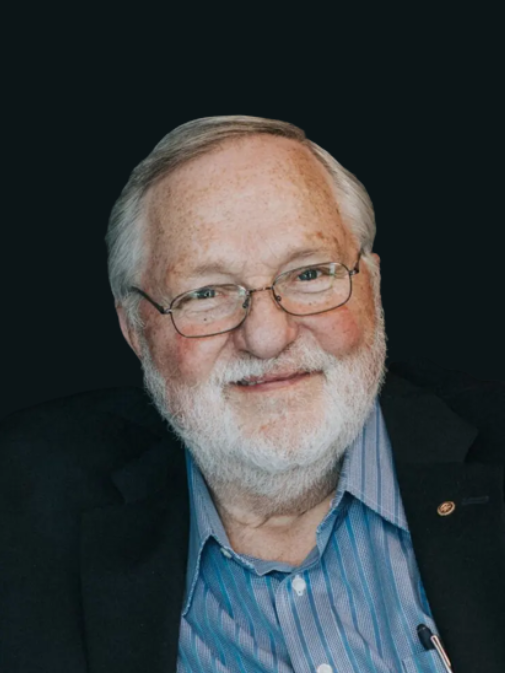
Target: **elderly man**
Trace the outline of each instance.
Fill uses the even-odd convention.
[[[112,213],[108,235],[110,278],[122,332],[141,362],[154,410],[138,390],[118,390],[82,395],[14,415],[2,428],[2,594],[0,606],[0,669],[7,672],[128,673],[190,672],[295,673],[419,672],[496,673],[505,670],[505,554],[503,389],[431,368],[404,368],[401,376],[385,373],[385,335],[379,288],[379,258],[372,250],[375,228],[372,206],[363,186],[334,159],[291,124],[248,117],[219,117],[193,121],[172,131],[134,171]]]

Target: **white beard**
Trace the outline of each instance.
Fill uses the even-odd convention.
[[[230,503],[253,502],[257,514],[268,516],[304,511],[322,500],[335,486],[342,456],[363,427],[382,384],[385,372],[386,343],[383,314],[377,289],[375,296],[376,325],[372,339],[341,359],[327,353],[308,335],[298,339],[277,358],[270,360],[251,358],[218,364],[207,381],[193,387],[164,378],[155,366],[146,341],[142,338],[144,383],[162,417],[166,419],[188,448],[212,490]],[[273,371],[322,371],[320,394],[306,400],[299,392],[307,383],[297,383],[293,389],[267,393],[230,392],[229,383],[251,376],[261,377]],[[245,407],[251,398],[254,411]]]

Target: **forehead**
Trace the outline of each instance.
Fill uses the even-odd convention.
[[[350,242],[348,233],[343,226],[329,174],[309,150],[296,141],[270,136],[256,136],[232,141],[183,165],[163,180],[148,194],[147,201],[151,255],[148,273],[160,281],[166,276],[174,278],[199,266],[221,260],[237,271],[262,266],[273,268],[283,262],[282,256],[297,249],[320,248],[343,252]]]

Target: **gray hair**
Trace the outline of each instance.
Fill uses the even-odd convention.
[[[131,285],[139,285],[147,262],[148,250],[145,239],[146,228],[144,202],[147,191],[176,168],[196,157],[208,153],[227,140],[249,135],[266,134],[292,139],[307,147],[329,172],[333,180],[335,192],[343,222],[354,236],[365,254],[371,252],[376,231],[373,205],[364,187],[356,177],[348,171],[326,151],[307,138],[303,130],[287,122],[247,116],[217,116],[193,120],[178,127],[166,135],[134,170],[112,210],[106,236],[108,251],[108,267],[110,284],[116,303],[122,305],[131,324],[138,328],[142,327],[138,315],[139,296],[130,292]]]

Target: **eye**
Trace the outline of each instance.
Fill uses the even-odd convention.
[[[178,309],[185,309],[189,307],[193,307],[193,309],[198,305],[208,305],[209,301],[218,299],[219,295],[218,288],[209,286],[197,289],[187,293],[180,297],[175,308]]]
[[[321,268],[313,267],[306,269],[297,275],[297,279],[303,281],[308,281],[315,280],[319,278],[324,274]]]
[[[217,294],[216,289],[211,287],[206,287],[208,288],[204,288],[194,291],[189,298],[198,300],[203,299],[208,299],[215,298]]]

